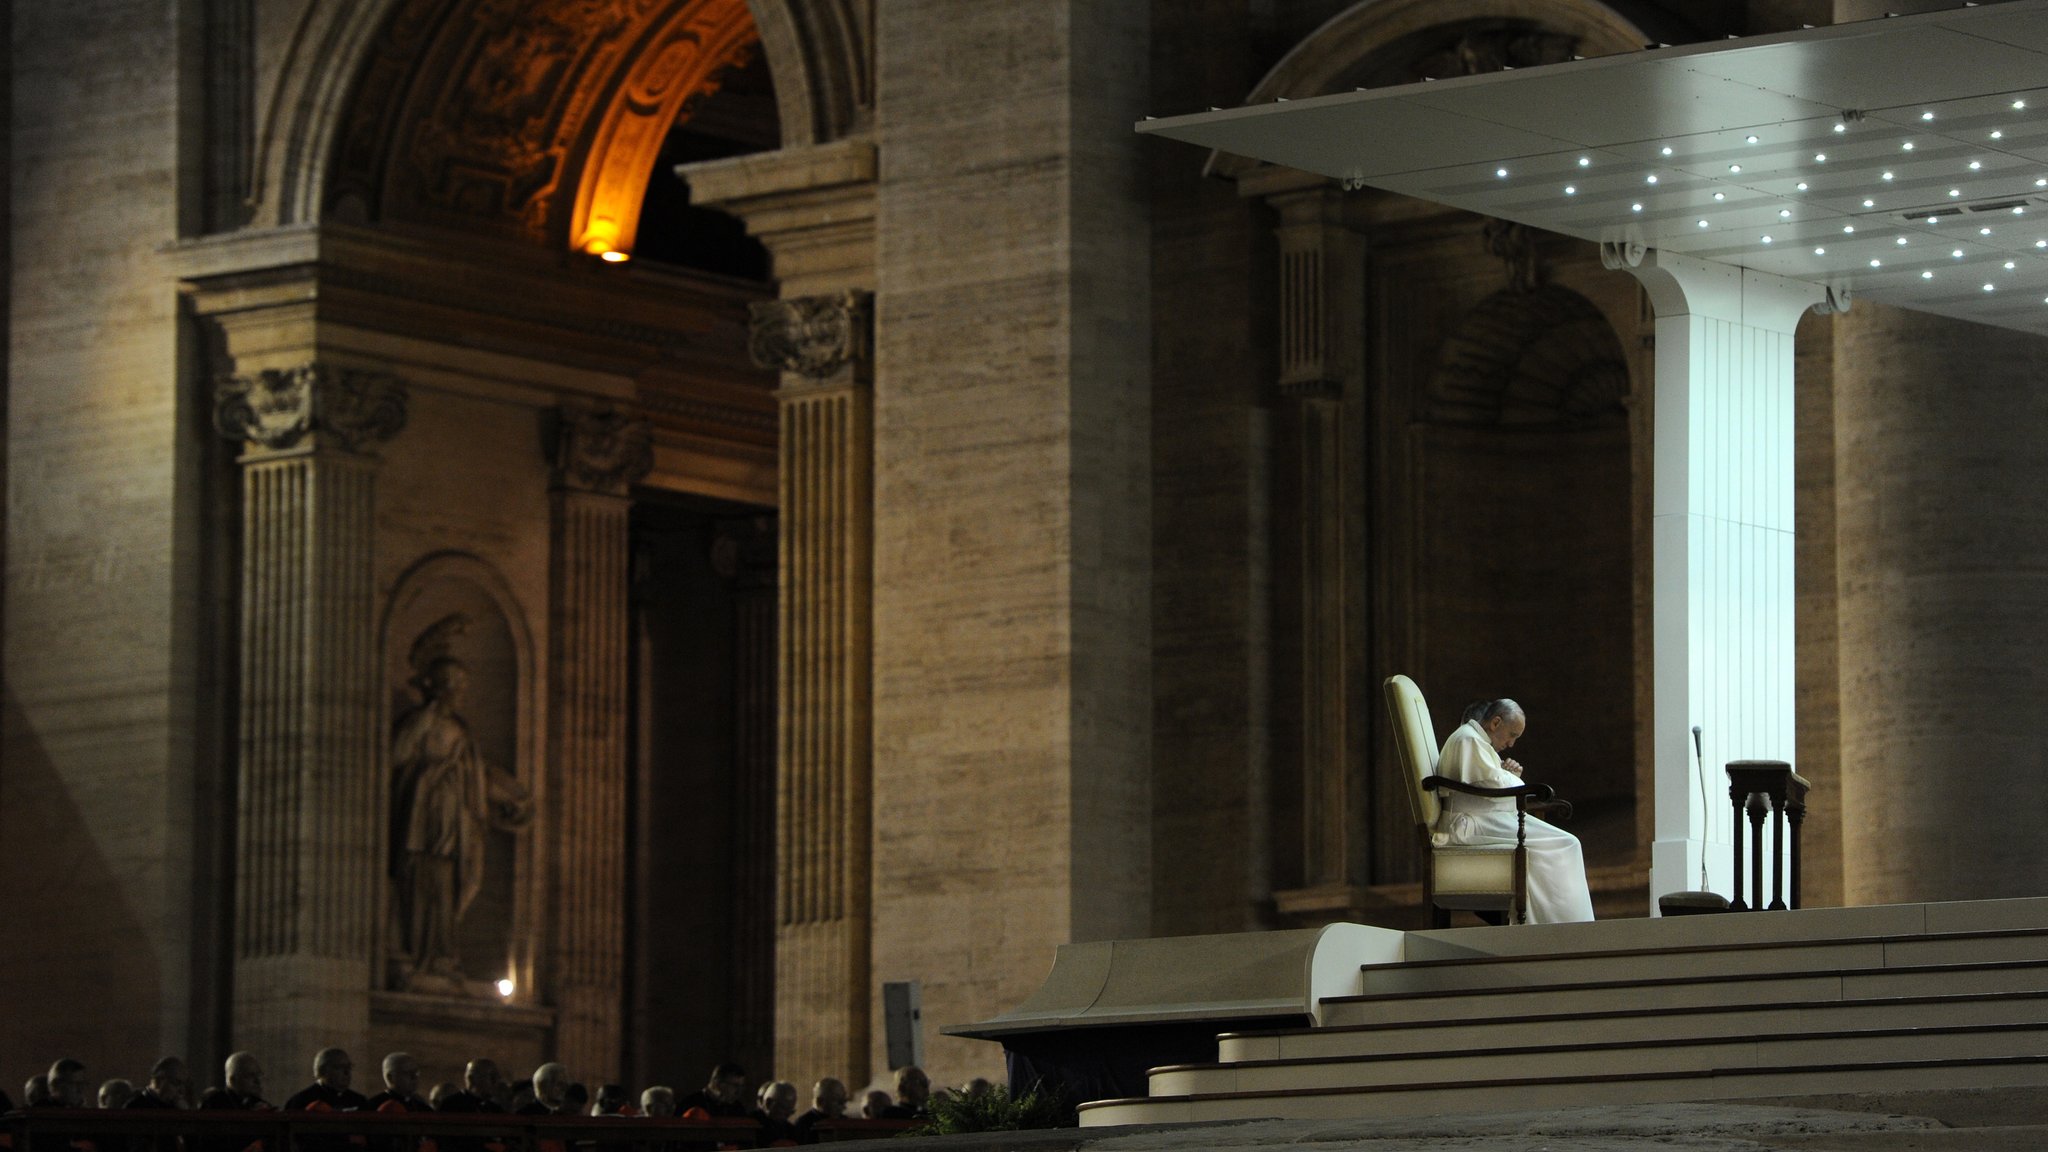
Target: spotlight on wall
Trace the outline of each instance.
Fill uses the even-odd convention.
[[[509,977],[499,979],[496,983],[496,988],[501,997],[510,999],[516,990],[515,981]]]

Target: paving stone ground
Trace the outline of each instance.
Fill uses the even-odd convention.
[[[862,1152],[1248,1152],[1700,1152],[2048,1152],[2048,1090],[1986,1089],[1936,1092],[1850,1095],[1767,1102],[1607,1106],[1460,1116],[1334,1121],[1275,1120],[977,1135],[898,1140],[862,1145]]]

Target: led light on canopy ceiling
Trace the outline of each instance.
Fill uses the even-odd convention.
[[[1759,137],[1755,135],[1748,135],[1746,138],[1746,142],[1750,144],[1755,144],[1759,142]]]
[[[1826,248],[1818,246],[1813,249],[1814,255],[1826,255]]]
[[[1846,132],[1846,124],[1838,123],[1833,126],[1833,132],[1838,133],[1842,133]]]
[[[1506,178],[1509,174],[1509,170],[1504,167],[1497,169],[1495,175],[1500,178]]]

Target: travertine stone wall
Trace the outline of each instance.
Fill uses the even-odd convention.
[[[2041,652],[2048,639],[2048,446],[2039,433],[2048,423],[2048,340],[1860,302],[1835,321],[1835,406],[1840,667],[1843,875],[1848,904],[2034,896],[2048,889],[2048,856],[2041,851],[2037,814],[2048,804],[2048,758],[2039,734]]]
[[[1269,814],[1271,780],[1270,575],[1265,548],[1269,499],[1266,444],[1271,413],[1257,399],[1274,360],[1264,337],[1272,295],[1271,224],[1226,181],[1203,178],[1204,151],[1139,144],[1152,173],[1153,359],[1153,763],[1172,766],[1170,786],[1153,789],[1153,933],[1164,935],[1238,931],[1263,925],[1273,884]],[[1152,108],[1154,112],[1222,105],[1241,99],[1257,80],[1249,38],[1216,32],[1244,25],[1246,0],[1162,0],[1153,6]]]
[[[1795,605],[1797,770],[1813,784],[1802,832],[1802,904],[1813,908],[1843,904],[1842,839],[1845,818],[1842,803],[1837,600],[1837,548],[1834,383],[1834,317],[1808,314],[1795,332],[1794,404],[1795,408]]]
[[[193,585],[201,540],[192,481],[206,428],[202,407],[180,389],[176,290],[162,273],[158,249],[176,239],[180,92],[177,44],[191,6],[92,0],[74,4],[12,4],[11,245],[8,369],[4,712],[0,717],[0,890],[8,894],[6,945],[0,947],[0,1075],[15,1087],[59,1052],[100,1053],[91,1070],[144,1067],[164,1050],[185,1050],[204,1018],[209,976],[193,971],[213,928],[207,898],[194,896],[194,835],[216,817],[197,811],[202,777],[217,766],[199,760],[191,733],[201,605]]]
[[[1149,278],[1141,172],[1128,126],[1145,111],[1147,17],[1143,7],[1055,0],[990,6],[907,0],[880,8],[876,440],[874,981],[923,980],[928,1060],[942,1079],[1000,1067],[991,1045],[932,1036],[931,1022],[979,1020],[1011,1007],[1038,985],[1059,942],[1146,934],[1150,927]]]

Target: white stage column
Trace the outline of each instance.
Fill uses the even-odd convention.
[[[1653,527],[1654,837],[1649,896],[1698,888],[1704,852],[1710,888],[1729,896],[1735,826],[1723,765],[1739,758],[1795,762],[1794,539],[1794,331],[1803,313],[1829,299],[1818,285],[1669,253],[1605,246],[1607,266],[1627,268],[1645,285],[1656,312]],[[1694,758],[1692,727],[1702,728],[1705,772],[1704,798]]]

